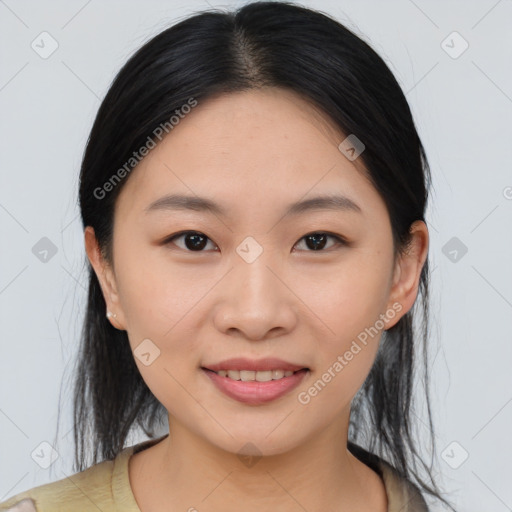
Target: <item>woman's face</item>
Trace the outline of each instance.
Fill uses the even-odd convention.
[[[389,218],[382,198],[361,172],[361,159],[350,160],[337,146],[344,140],[310,105],[292,93],[275,88],[219,96],[198,104],[132,172],[116,202],[113,245],[113,273],[108,269],[109,280],[100,278],[109,309],[117,315],[114,325],[127,331],[138,368],[151,391],[169,412],[171,425],[178,425],[216,446],[235,453],[249,441],[261,454],[281,453],[316,437],[325,428],[347,426],[351,401],[368,374],[375,357],[382,331],[394,325],[411,307],[417,293],[400,294]],[[270,382],[237,382],[203,368],[241,369],[225,360],[245,357],[244,369],[278,370],[274,373],[244,374],[244,378],[275,379]],[[326,195],[346,197],[321,208],[310,200]],[[196,201],[187,208],[185,200],[164,202],[164,197],[174,194]],[[308,369],[282,378],[285,364]],[[200,198],[216,204],[216,209],[200,207]],[[412,269],[410,283],[416,282],[421,265]],[[270,358],[283,360],[264,365],[261,360]]]

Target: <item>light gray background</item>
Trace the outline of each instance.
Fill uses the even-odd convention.
[[[428,217],[431,240],[433,327],[431,334],[432,353],[436,355],[432,370],[439,467],[446,488],[461,512],[512,511],[512,440],[511,330],[512,326],[512,122],[512,1],[339,1],[315,0],[302,3],[329,12],[370,43],[391,67],[408,98],[432,168],[434,184]],[[1,348],[0,367],[0,500],[25,489],[63,477],[71,472],[72,442],[69,401],[72,371],[85,295],[84,249],[76,198],[79,166],[86,139],[99,104],[118,69],[143,42],[186,14],[209,7],[205,1],[30,1],[0,0],[0,106],[1,110],[0,151],[1,164],[0,213],[1,228],[0,279]],[[30,45],[45,30],[59,43],[56,51],[44,60]],[[44,264],[31,250],[45,236],[56,245],[57,253]],[[54,446],[60,457],[46,470],[30,458],[33,452],[43,460],[50,453],[45,441]],[[63,407],[57,436],[57,408],[61,391]],[[211,0],[211,6],[237,6],[243,2],[221,3]],[[464,42],[451,33],[456,30],[470,46],[460,55]]]

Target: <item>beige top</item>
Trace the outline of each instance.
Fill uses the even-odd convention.
[[[114,460],[101,462],[85,470],[58,481],[37,487],[19,494],[0,504],[0,512],[67,512],[71,511],[88,512],[141,512],[133,495],[129,479],[128,464],[131,455],[158,442],[160,440],[150,440],[124,449]],[[388,498],[388,512],[429,512],[424,500],[414,485],[400,476],[390,464],[362,450],[356,455],[360,458],[379,474],[383,480]]]

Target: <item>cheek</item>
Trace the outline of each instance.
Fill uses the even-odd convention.
[[[347,257],[335,270],[331,269],[328,279],[312,278],[301,281],[305,287],[297,293],[307,294],[307,305],[317,314],[325,328],[321,337],[317,335],[318,351],[312,387],[305,389],[305,400],[317,401],[318,407],[334,407],[333,415],[349,404],[365,380],[374,362],[383,330],[383,325],[380,316],[386,303],[387,295],[387,269],[381,255],[377,258],[360,252]]]
[[[136,247],[136,243],[119,248],[122,255],[116,263],[116,276],[121,304],[128,326],[127,330],[139,336],[152,337],[162,340],[172,337],[174,326],[179,324],[195,307],[213,284],[212,271],[191,266],[173,265],[170,258],[166,258],[165,248]]]
[[[173,361],[168,358],[166,353],[162,351],[160,357],[154,360],[150,365],[146,366],[135,358],[139,371],[144,381],[151,392],[170,414],[179,416],[181,411],[191,410],[196,404],[189,394],[184,392],[183,383],[187,382],[187,376],[182,370],[186,365],[173,364]]]
[[[297,282],[296,292],[299,297],[305,297],[304,301],[307,305],[318,317],[326,328],[324,332],[331,341],[330,345],[335,344],[340,350],[348,342],[375,324],[383,310],[387,300],[388,270],[381,260],[371,259],[359,253],[355,253],[349,256],[347,252],[347,258],[342,260],[339,265],[331,265],[326,276],[326,269],[322,274],[318,271],[313,274],[305,272]]]
[[[356,341],[355,345],[349,344],[346,349],[338,351],[326,359],[324,366],[320,366],[313,375],[307,387],[302,388],[298,396],[299,402],[305,406],[311,406],[321,409],[332,418],[339,414],[341,410],[347,408],[364,382],[370,370],[374,360],[378,343],[364,345]]]
[[[332,320],[332,324],[336,330],[336,335],[320,340],[318,344],[317,359],[311,379],[307,387],[303,388],[299,403],[304,404],[315,402],[319,408],[328,409],[329,414],[333,417],[349,404],[366,379],[375,359],[382,334],[382,329],[376,328],[374,320],[371,326],[365,316],[356,312],[351,315],[348,310],[338,315],[337,321]]]

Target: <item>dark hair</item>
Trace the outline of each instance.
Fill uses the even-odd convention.
[[[111,263],[114,206],[117,197],[128,177],[121,179],[99,200],[97,191],[153,136],[157,127],[163,125],[192,98],[199,103],[214,95],[269,86],[288,89],[300,95],[325,114],[346,135],[353,134],[365,144],[365,150],[360,156],[368,178],[385,202],[391,222],[395,256],[407,250],[412,222],[424,219],[430,182],[430,172],[424,149],[417,133],[406,98],[389,68],[369,45],[340,23],[323,13],[286,2],[254,2],[233,12],[207,11],[196,14],[159,33],[136,52],[118,73],[100,107],[88,140],[81,167],[79,197],[83,226],[93,226],[104,257]],[[126,332],[113,328],[105,316],[106,306],[97,277],[89,264],[88,302],[83,328],[74,399],[74,431],[77,469],[83,469],[91,463],[114,458],[122,449],[131,430],[139,426],[149,435],[165,411],[144,382],[135,364]],[[432,468],[422,460],[414,441],[412,410],[414,394],[416,351],[413,317],[421,302],[421,334],[424,388],[432,456],[434,452],[434,438],[429,393],[427,341],[429,268],[427,260],[421,272],[418,299],[411,310],[383,334],[375,362],[366,380],[353,401],[348,446],[353,453],[357,450],[356,441],[364,441],[369,451],[389,461],[404,477],[415,480],[422,490],[447,504],[435,482]],[[426,472],[428,482],[419,473]]]

